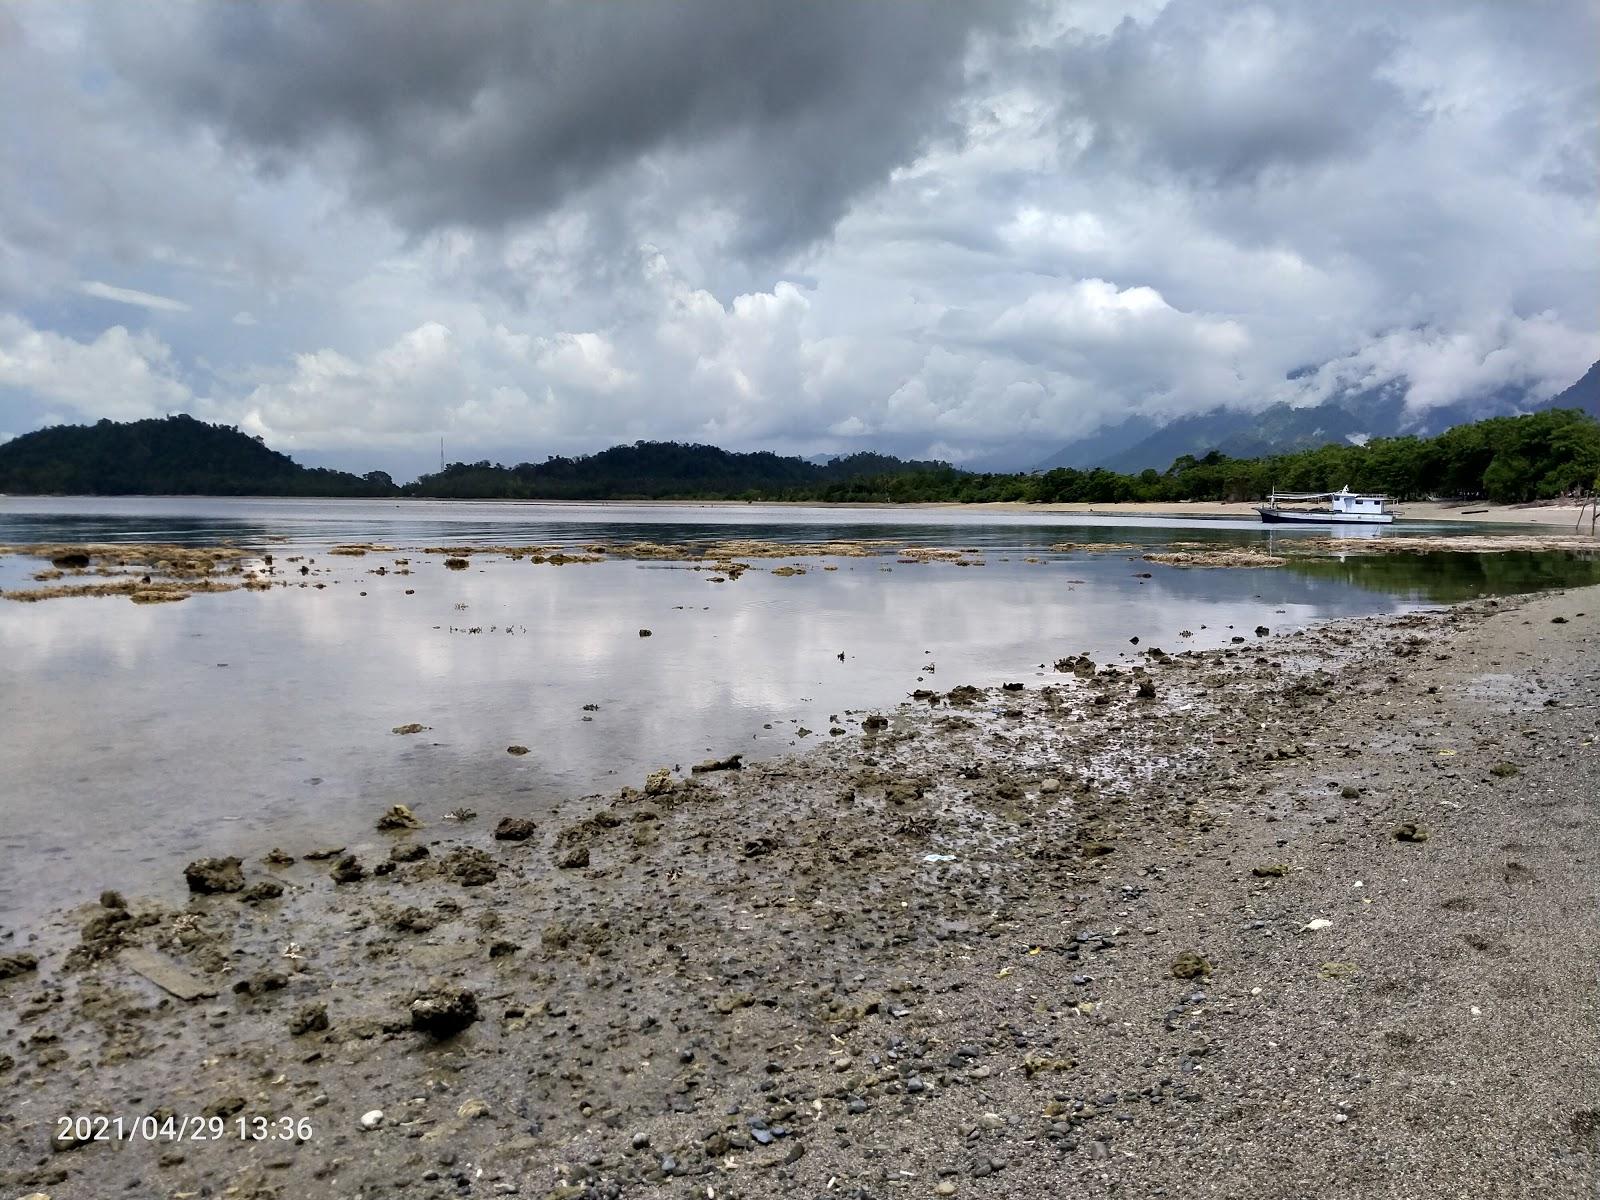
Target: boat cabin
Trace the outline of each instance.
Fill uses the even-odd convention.
[[[1339,492],[1330,495],[1331,507],[1335,513],[1352,515],[1367,514],[1377,515],[1384,512],[1384,501],[1382,497],[1355,495],[1346,487]]]

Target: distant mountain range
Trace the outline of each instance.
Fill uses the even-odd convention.
[[[1576,408],[1600,419],[1600,362],[1573,385],[1554,397],[1534,402],[1521,388],[1503,388],[1470,401],[1413,411],[1405,409],[1403,384],[1393,383],[1374,389],[1347,393],[1317,405],[1297,408],[1282,403],[1254,412],[1220,407],[1163,423],[1136,416],[1103,428],[1066,446],[1037,464],[1036,469],[1099,467],[1133,474],[1148,468],[1164,471],[1181,455],[1200,457],[1215,449],[1233,458],[1248,458],[1312,448],[1329,443],[1402,435],[1432,436],[1454,426],[1490,417],[1555,408]]]

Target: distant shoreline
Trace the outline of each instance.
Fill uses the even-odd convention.
[[[852,510],[952,510],[971,512],[1096,515],[1181,520],[1256,520],[1255,502],[1193,502],[1037,503],[1010,501],[964,503],[945,501],[818,501],[703,499],[618,499],[414,497],[338,497],[182,494],[72,495],[26,495],[0,494],[0,501],[42,501],[62,499],[115,502],[133,500],[295,501],[328,504],[474,504],[577,507],[675,507],[720,508],[771,507]],[[1578,527],[1580,506],[1569,502],[1535,502],[1514,505],[1472,501],[1421,501],[1397,505],[1398,526],[1427,522],[1449,522]],[[1592,505],[1585,508],[1582,530],[1587,532]]]

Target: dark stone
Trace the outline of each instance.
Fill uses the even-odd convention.
[[[366,872],[355,855],[345,855],[338,860],[330,873],[335,882],[339,884],[356,882],[365,878]]]
[[[501,819],[495,829],[493,835],[495,839],[509,841],[524,841],[536,834],[537,828],[532,820],[525,818],[508,816]]]
[[[240,898],[247,903],[257,903],[281,897],[284,891],[284,887],[278,880],[261,880],[248,888]]]
[[[588,845],[578,845],[570,848],[561,855],[557,864],[560,868],[568,869],[587,868],[590,864],[590,853]]]
[[[198,894],[232,893],[244,890],[245,882],[241,867],[241,860],[237,857],[198,859],[186,866],[184,873],[190,892]]]
[[[409,1005],[412,1028],[436,1038],[445,1038],[460,1032],[479,1019],[479,1011],[475,994],[468,989],[446,988],[417,998]]]
[[[325,1004],[313,1002],[303,1006],[292,1015],[289,1022],[289,1033],[298,1036],[306,1033],[326,1031],[329,1027],[329,1020]]]
[[[38,963],[36,956],[28,953],[18,953],[16,954],[0,956],[0,980],[7,979],[26,973],[36,971]]]

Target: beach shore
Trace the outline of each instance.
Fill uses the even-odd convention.
[[[1398,504],[1397,530],[1412,522],[1464,522],[1535,525],[1588,533],[1593,506],[1583,509],[1581,525],[1579,505],[1566,503],[1492,504],[1485,502],[1445,502],[1423,501]],[[1181,519],[1228,519],[1257,521],[1256,502],[1207,502],[1190,503],[1140,502],[1105,504],[1029,504],[1017,502],[967,505],[963,509],[1041,513],[1071,513],[1128,516],[1165,517]]]
[[[451,796],[398,815],[375,797],[373,819],[392,826],[359,846],[288,845],[270,860],[189,863],[192,897],[181,909],[114,894],[0,940],[0,1196],[221,1195],[267,1200],[328,1196],[632,1198],[845,1196],[1590,1197],[1600,1124],[1597,880],[1600,588],[1287,631],[1242,628],[1223,652],[1148,647],[1141,667],[1111,669],[1041,646],[1042,673],[1005,687],[927,692],[894,711],[838,713],[834,736],[815,751],[759,763],[671,764],[636,786],[538,811],[452,812]]]

